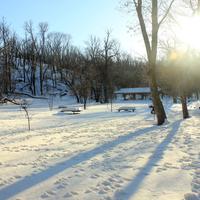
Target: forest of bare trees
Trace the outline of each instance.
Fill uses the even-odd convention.
[[[5,20],[2,20],[0,24],[0,94],[1,96],[19,92],[25,92],[34,95],[47,95],[52,92],[60,90],[61,93],[64,93],[63,88],[76,97],[77,102],[86,103],[88,99],[93,99],[97,102],[107,103],[113,95],[113,91],[121,87],[135,87],[147,85],[146,77],[146,66],[144,62],[135,60],[121,50],[118,42],[113,38],[110,31],[105,32],[105,37],[101,40],[94,36],[90,36],[83,49],[81,50],[72,44],[71,36],[60,32],[48,32],[48,23],[40,23],[35,27],[31,21],[25,23],[24,28],[24,37],[17,36],[10,28]]]
[[[177,50],[171,46],[163,57],[158,57],[158,48],[160,40],[159,33],[161,27],[166,20],[175,1],[171,0],[158,4],[158,1],[126,0],[124,6],[130,10],[135,10],[134,16],[137,18],[146,51],[146,56],[147,60],[136,59],[135,57],[123,52],[118,41],[113,38],[111,31],[106,31],[103,40],[95,36],[90,36],[82,48],[73,45],[72,38],[69,34],[57,32],[49,32],[49,24],[42,22],[35,26],[30,20],[24,24],[24,36],[18,36],[9,26],[5,19],[2,19],[0,23],[0,98],[6,95],[18,93],[26,93],[35,96],[47,96],[56,92],[61,95],[70,94],[75,96],[77,103],[83,103],[85,108],[88,100],[92,100],[102,103],[107,103],[111,101],[114,96],[114,91],[120,88],[138,87],[149,86],[151,89],[152,102],[154,106],[158,125],[162,125],[167,117],[160,96],[159,89],[166,95],[172,96],[175,100],[179,97],[182,104],[183,110],[183,118],[188,118],[189,114],[187,108],[187,98],[195,94],[199,99],[199,89],[198,85],[200,77],[198,70],[199,63],[194,61],[199,61],[199,56],[191,51],[186,52],[183,56],[175,59],[171,59],[171,55]],[[200,2],[196,8],[193,4],[189,5],[191,13],[197,13]],[[176,79],[176,84],[173,83]]]

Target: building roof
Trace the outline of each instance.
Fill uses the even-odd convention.
[[[149,87],[139,87],[137,88],[121,88],[120,90],[116,91],[115,90],[115,94],[135,94],[148,93],[149,94],[151,92]]]

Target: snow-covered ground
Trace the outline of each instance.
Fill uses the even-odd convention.
[[[75,115],[60,112],[59,105],[73,104],[72,102],[56,101],[53,111],[49,111],[47,100],[39,100],[33,99],[29,110],[31,117],[31,131],[27,131],[27,121],[23,112],[16,106],[8,104],[0,106],[0,200],[10,199],[21,200],[57,199],[88,200],[108,200],[112,199],[121,200],[180,200],[185,199],[189,200],[200,199],[200,112],[191,105],[190,110],[192,117],[186,120],[182,120],[180,105],[167,104],[168,121],[165,125],[158,127],[148,107],[149,102],[142,101],[114,103],[114,112],[110,112],[110,105],[90,105],[87,110]],[[117,108],[124,105],[135,106],[136,112],[117,112]]]

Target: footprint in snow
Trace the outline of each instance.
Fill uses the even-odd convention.
[[[17,179],[23,178],[21,177],[23,176],[18,175],[13,176]]]
[[[78,195],[79,193],[75,191],[72,191],[71,194],[74,195]]]
[[[108,192],[106,191],[105,191],[102,189],[97,193],[102,194],[106,194]]]
[[[46,193],[45,193],[41,195],[41,198],[44,199],[48,198],[50,196]]]
[[[194,177],[192,183],[192,191],[198,193],[199,193],[200,196],[200,170],[196,170],[195,175],[194,173]]]
[[[92,191],[88,189],[88,190],[85,191],[85,193],[91,193]]]
[[[67,198],[71,198],[73,195],[69,193],[67,193],[62,197]]]
[[[106,197],[103,199],[108,200],[112,200],[112,198],[110,197]]]
[[[50,195],[55,195],[56,193],[56,192],[52,190],[50,191],[45,192]]]
[[[94,174],[90,176],[90,178],[95,179],[99,177],[99,175],[98,174]]]
[[[64,189],[65,187],[65,186],[61,184],[62,185],[59,185],[55,188],[58,189]]]
[[[200,195],[193,193],[188,193],[184,195],[184,200],[200,200]]]

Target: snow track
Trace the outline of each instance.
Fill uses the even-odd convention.
[[[91,199],[103,199],[107,200],[111,199],[122,200],[130,199],[137,200],[176,200],[194,198],[195,195],[198,199],[200,182],[199,154],[200,150],[200,116],[197,114],[193,117],[185,121],[181,120],[180,106],[173,107],[167,106],[177,115],[170,116],[169,123],[160,127],[153,125],[155,122],[150,114],[147,102],[135,102],[136,111],[134,113],[130,112],[109,112],[106,106],[102,105],[91,106],[85,111],[78,115],[74,115],[60,114],[57,108],[50,112],[41,102],[41,108],[38,100],[34,100],[38,104],[30,110],[33,116],[31,121],[32,131],[26,131],[26,119],[19,118],[20,114],[18,110],[9,105],[2,106],[0,121],[1,130],[0,135],[0,200],[9,199],[28,200],[43,199],[70,199],[74,200]],[[120,102],[116,107],[123,106]]]

